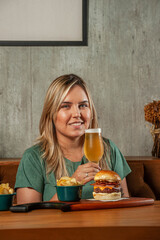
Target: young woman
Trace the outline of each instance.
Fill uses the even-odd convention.
[[[104,148],[104,155],[98,164],[90,162],[85,158],[83,150],[85,129],[98,127],[97,117],[95,108],[90,94],[85,82],[79,77],[73,74],[65,75],[59,77],[52,82],[47,92],[39,125],[40,135],[35,145],[25,151],[20,163],[17,174],[15,188],[17,192],[17,204],[32,202],[47,201],[52,201],[57,200],[56,187],[56,180],[61,178],[63,176],[68,176],[76,178],[76,180],[85,182],[82,193],[82,198],[88,199],[93,197],[92,193],[94,189],[92,185],[95,174],[101,169],[109,169],[118,173],[122,180],[121,185],[125,197],[129,196],[125,177],[130,173],[130,169],[126,161],[121,153],[114,143],[110,140],[103,138]]]

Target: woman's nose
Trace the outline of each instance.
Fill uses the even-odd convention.
[[[78,107],[74,107],[72,111],[72,116],[75,117],[80,117],[81,115],[80,109]]]

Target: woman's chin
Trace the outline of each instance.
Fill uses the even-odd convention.
[[[80,130],[82,131],[77,131],[70,135],[71,138],[75,138],[82,137],[84,134],[85,133],[84,130]]]

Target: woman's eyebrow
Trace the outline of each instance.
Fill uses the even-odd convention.
[[[70,102],[66,102],[68,101],[64,102],[61,103],[72,103]]]
[[[72,104],[72,102],[66,101],[65,101],[60,104]],[[78,103],[89,103],[89,101],[87,100],[85,100],[80,102]]]
[[[89,101],[87,100],[83,100],[85,101],[81,101],[80,103],[89,103]]]
[[[65,101],[60,104],[71,104],[72,102]]]

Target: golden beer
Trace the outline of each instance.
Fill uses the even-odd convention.
[[[104,151],[103,142],[101,134],[101,129],[99,128],[97,129],[87,129],[85,132],[85,138],[84,149],[84,153],[87,159],[92,162],[98,163],[101,158],[102,158]]]

